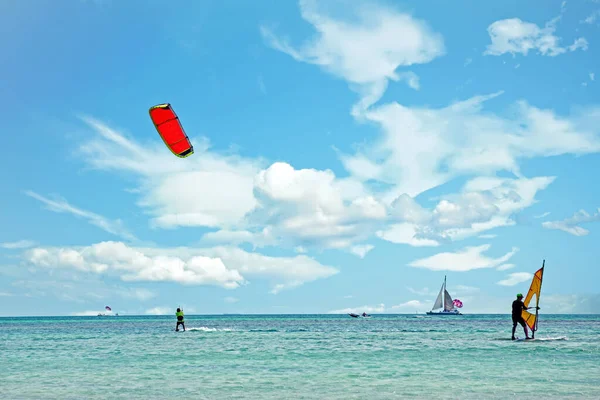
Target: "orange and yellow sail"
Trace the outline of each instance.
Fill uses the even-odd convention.
[[[545,262],[544,260],[543,265],[540,269],[536,271],[534,275],[528,292],[523,302],[526,307],[532,307],[539,307],[540,294],[541,290]],[[522,311],[522,316],[530,329],[534,332],[537,330],[537,320],[538,312],[537,308],[536,308],[534,313],[527,311]],[[530,304],[535,295],[535,305]]]

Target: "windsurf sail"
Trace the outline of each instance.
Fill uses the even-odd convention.
[[[169,103],[155,105],[149,109],[149,113],[155,127],[166,145],[175,156],[182,158],[188,157],[193,154],[193,147],[180,122],[178,117]]]
[[[532,338],[533,338],[538,328],[538,310],[542,283],[545,259],[541,268],[535,272],[528,292],[523,302],[526,307],[535,307],[535,314],[525,310],[522,311],[522,316],[528,326],[532,332]],[[534,296],[535,296],[535,305],[530,305]]]

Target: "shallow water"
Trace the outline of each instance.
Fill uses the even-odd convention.
[[[63,399],[136,398],[153,399],[183,396],[196,399],[321,399],[458,398],[462,399],[525,398],[600,398],[600,316],[541,316],[537,338],[554,338],[566,336],[566,340],[514,342],[510,340],[511,320],[509,315],[475,315],[438,317],[407,315],[375,315],[367,320],[334,315],[226,315],[222,316],[186,316],[187,332],[174,332],[175,316],[63,317],[0,318],[0,385],[3,399]]]

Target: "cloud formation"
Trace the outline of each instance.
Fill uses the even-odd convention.
[[[588,50],[588,43],[586,39],[582,37],[575,40],[571,45],[564,47],[560,46],[561,38],[555,35],[556,25],[560,18],[560,16],[546,23],[543,29],[533,23],[525,22],[518,18],[503,19],[490,24],[487,30],[491,40],[483,55],[490,55],[497,56],[508,53],[513,55],[520,54],[526,55],[531,51],[536,50],[540,55],[552,57],[579,49]]]
[[[571,217],[560,221],[547,221],[542,223],[542,226],[547,229],[561,230],[575,236],[584,236],[589,234],[590,231],[580,226],[582,224],[600,221],[600,207],[595,214],[591,214],[591,215],[584,210],[580,210]]]
[[[266,279],[272,282],[274,293],[318,279],[326,278],[337,273],[337,269],[323,265],[311,258],[304,255],[292,257],[271,257],[245,251],[239,248],[221,247],[195,249],[183,247],[173,248],[138,248],[130,247],[121,242],[102,242],[91,246],[75,247],[37,247],[25,252],[25,260],[32,265],[47,268],[68,269],[90,274],[112,274],[127,282],[173,282],[192,285],[213,285],[228,289],[234,289],[249,282],[245,277]]]
[[[517,273],[512,273],[507,276],[507,278],[497,282],[498,285],[507,286],[514,286],[520,283],[528,281],[532,278],[533,274],[526,272],[515,272]]]
[[[489,268],[493,268],[503,264],[511,258],[519,249],[515,247],[509,252],[498,258],[491,258],[482,254],[491,248],[490,244],[480,246],[468,247],[455,253],[449,252],[444,252],[436,254],[432,256],[416,260],[408,264],[408,266],[427,269],[434,271],[448,271],[463,272],[476,269]]]
[[[26,191],[25,194],[45,204],[48,210],[59,213],[67,213],[86,220],[91,224],[96,226],[107,232],[120,237],[126,240],[135,241],[138,239],[126,229],[121,220],[111,220],[98,214],[78,208],[68,203],[66,200],[62,199],[51,200],[32,191]]]
[[[298,61],[317,65],[330,73],[347,81],[355,91],[360,94],[361,98],[353,113],[357,115],[374,103],[383,95],[389,81],[405,81],[414,89],[420,89],[417,75],[413,71],[398,72],[397,68],[426,63],[445,54],[445,48],[442,36],[431,29],[425,22],[387,6],[375,3],[349,2],[342,4],[338,2],[317,2],[313,0],[299,0],[301,16],[312,25],[316,32],[315,37],[298,47],[291,46],[288,39],[279,37],[266,26],[261,26],[261,34],[270,46],[289,55]]]

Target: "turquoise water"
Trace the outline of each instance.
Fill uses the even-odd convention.
[[[438,317],[407,315],[376,315],[369,319],[354,319],[347,316],[330,315],[226,316],[186,316],[187,332],[174,332],[175,317],[62,317],[0,318],[0,389],[2,399],[76,399],[123,398],[158,399],[183,397],[197,399],[379,399],[402,398],[444,399],[543,398],[600,398],[600,316],[541,316],[538,338],[567,336],[567,340],[523,342],[510,342],[511,316],[489,315]]]

